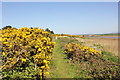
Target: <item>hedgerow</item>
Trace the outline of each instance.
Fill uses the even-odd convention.
[[[42,79],[43,78],[48,74],[50,73],[48,71],[49,67],[49,60],[51,60],[51,55],[54,48],[54,46],[55,42],[52,42],[52,39],[51,34],[50,34],[42,29],[36,28],[38,27],[31,29],[26,27],[18,29],[10,28],[9,28],[2,30],[2,37],[1,42],[3,43],[2,46],[2,61],[3,63],[1,67],[2,71],[2,77],[5,78],[38,78]]]

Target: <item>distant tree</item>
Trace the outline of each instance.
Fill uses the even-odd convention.
[[[1,29],[3,29],[12,28],[12,26],[6,26]]]
[[[62,32],[61,36],[65,35],[63,34]]]
[[[50,28],[46,28],[45,32],[46,31],[51,33],[52,32],[48,29]]]
[[[48,28],[46,28],[45,31],[49,32],[49,33],[53,34],[55,33]]]
[[[53,30],[52,32],[51,30],[51,34],[54,34]]]
[[[6,26],[1,29],[3,29],[12,28],[12,26]],[[13,28],[15,29],[16,29],[18,28]]]
[[[29,27],[32,29],[33,29],[33,27]]]

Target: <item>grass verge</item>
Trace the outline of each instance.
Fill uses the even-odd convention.
[[[74,64],[70,64],[69,61],[70,60],[65,58],[67,57],[65,53],[64,55],[64,50],[62,49],[62,45],[60,44],[62,44],[60,40],[61,39],[58,39],[53,41],[57,42],[56,43],[52,58],[50,66],[51,70],[50,68],[50,75],[46,77],[51,78],[74,78],[74,77],[76,74],[76,66]]]

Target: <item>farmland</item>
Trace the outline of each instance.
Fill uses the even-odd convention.
[[[83,39],[77,38],[76,39],[84,43],[84,45],[94,47],[102,47],[100,48],[104,47],[105,50],[109,52],[113,53],[113,55],[118,56],[118,42],[120,39],[116,39],[106,38],[87,38]]]
[[[36,28],[31,29],[26,27],[26,28],[17,29],[11,28],[6,29],[2,30],[1,44],[2,48],[2,61],[3,63],[1,67],[2,73],[2,77],[6,79],[11,78],[20,79],[24,78],[41,79],[41,80],[46,79],[70,78],[107,78],[105,79],[119,78],[120,76],[120,66],[118,63],[118,39],[89,38],[78,35],[52,34],[42,29]]]

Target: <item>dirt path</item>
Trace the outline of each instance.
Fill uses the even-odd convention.
[[[59,41],[57,39],[56,43],[52,58],[51,64],[50,67],[51,67],[50,71],[50,75],[47,77],[52,78],[73,78],[75,74],[75,67],[73,66],[69,63],[68,64],[68,59],[64,59],[66,58],[66,54],[62,54],[64,53],[63,49],[62,49]]]

